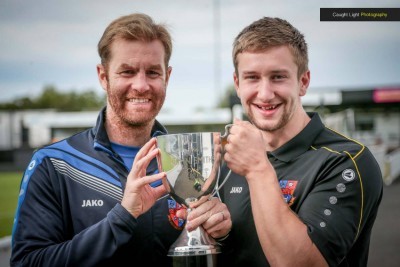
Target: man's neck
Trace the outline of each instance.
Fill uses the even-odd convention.
[[[120,120],[117,116],[112,116],[112,114],[107,114],[106,116],[105,127],[110,141],[116,143],[127,146],[134,146],[138,147],[142,146],[149,140],[151,136],[151,131],[155,120],[145,125],[135,126],[130,125],[125,122]]]
[[[306,126],[309,123],[310,119],[306,112],[300,112],[301,115],[291,119],[291,122],[290,122],[282,128],[272,132],[264,131],[263,132],[264,139],[266,144],[266,151],[273,151],[280,147],[286,143],[300,133]]]

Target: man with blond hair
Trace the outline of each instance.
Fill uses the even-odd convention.
[[[363,144],[326,127],[316,113],[307,113],[302,106],[300,98],[306,94],[310,81],[307,45],[302,34],[287,21],[279,18],[264,17],[243,29],[236,38],[233,45],[234,79],[235,88],[249,121],[236,120],[231,128],[224,158],[232,173],[219,194],[230,210],[233,226],[228,238],[224,242],[225,246],[221,258],[222,266],[367,266],[368,251],[371,232],[382,196],[382,179],[379,167],[371,152]]]

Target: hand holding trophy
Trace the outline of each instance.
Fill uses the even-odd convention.
[[[166,176],[163,180],[163,184],[166,188],[168,193],[179,203],[187,208],[190,213],[190,203],[198,200],[202,197],[212,197],[219,189],[217,186],[220,175],[220,171],[222,160],[223,147],[229,133],[229,129],[232,125],[225,125],[225,135],[218,132],[205,132],[191,133],[169,134],[157,137],[157,143],[160,153],[157,159],[158,160],[159,170],[165,172]],[[195,266],[199,266],[199,259],[205,259],[205,262],[200,266],[215,266],[215,259],[214,255],[221,252],[220,245],[199,226],[194,230],[189,232],[185,227],[178,239],[171,246],[167,256],[174,256],[174,262],[181,262],[182,265],[182,260],[197,262]],[[229,177],[230,171],[220,186],[221,187]],[[189,266],[187,262],[183,266]],[[197,257],[199,256],[208,256],[206,257]]]

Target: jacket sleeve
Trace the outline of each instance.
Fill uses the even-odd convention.
[[[135,234],[137,222],[119,203],[111,210],[104,219],[75,235],[72,234],[72,229],[68,229],[70,225],[63,216],[63,212],[66,208],[54,183],[56,182],[51,171],[52,166],[49,161],[34,158],[25,173],[21,185],[17,210],[14,223],[12,242],[12,254],[10,262],[11,266],[98,266],[105,263],[114,255],[118,248],[127,243]]]

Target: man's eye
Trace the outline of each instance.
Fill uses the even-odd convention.
[[[157,77],[161,76],[161,73],[160,72],[151,70],[152,71],[148,71],[147,74],[149,76],[154,78]]]
[[[132,70],[124,70],[118,73],[121,75],[132,75],[136,73]]]
[[[275,75],[271,78],[274,80],[282,80],[286,78],[286,76],[284,75]]]
[[[244,79],[249,80],[256,80],[258,77],[255,75],[248,75],[250,76],[245,76]]]

